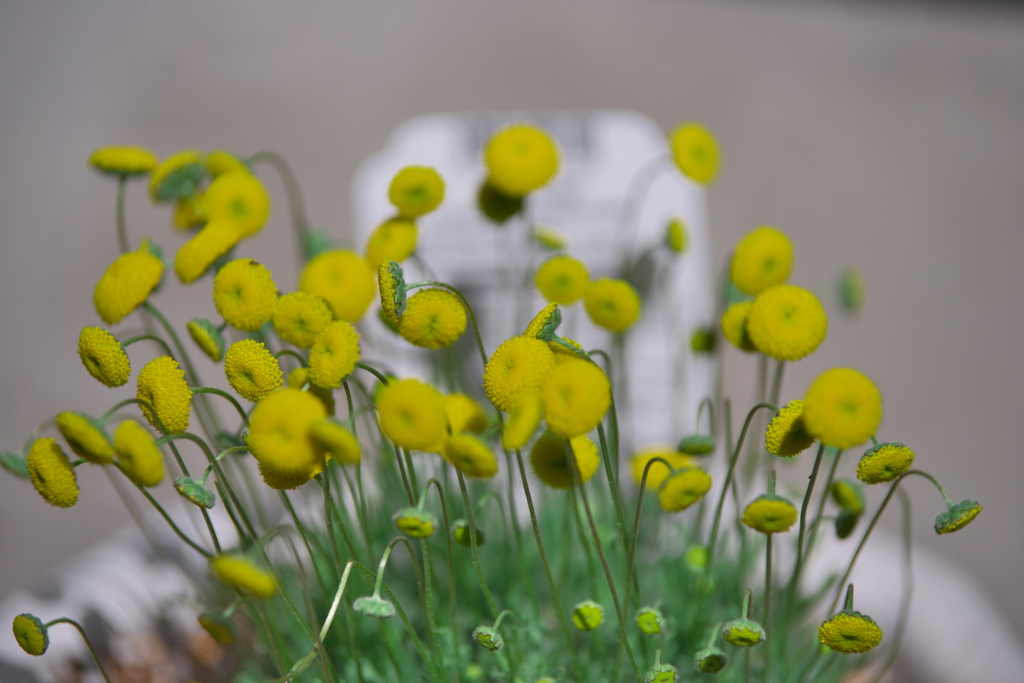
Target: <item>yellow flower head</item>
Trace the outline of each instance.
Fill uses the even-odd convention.
[[[504,194],[513,197],[522,197],[546,185],[555,175],[559,168],[559,153],[553,138],[544,130],[531,124],[519,123],[502,128],[493,134],[484,150],[484,161],[488,171],[488,183]]]
[[[702,185],[710,185],[715,179],[718,173],[720,153],[716,139],[708,129],[696,122],[684,122],[676,127],[669,136],[672,157],[679,170],[687,177]]]
[[[195,193],[206,172],[203,162],[203,153],[197,150],[184,150],[168,156],[152,170],[149,183],[149,192],[151,199],[155,202],[176,200],[183,197],[189,197]]]
[[[128,478],[139,486],[154,487],[162,481],[165,475],[163,456],[151,434],[135,420],[125,420],[114,431],[114,447],[119,462]]]
[[[188,428],[192,393],[185,379],[185,374],[176,361],[168,356],[158,356],[145,365],[139,373],[137,380],[137,398],[149,405],[140,405],[143,414],[149,423],[158,430],[165,429],[168,434],[184,432]],[[155,417],[151,412],[149,406],[156,412]]]
[[[843,511],[858,515],[864,512],[866,506],[866,502],[863,491],[863,486],[853,481],[846,479],[839,479],[834,482],[830,489],[831,496],[836,503]]]
[[[522,336],[533,338],[537,338],[546,341],[553,341],[555,332],[562,322],[562,315],[559,307],[557,303],[552,302],[548,304],[533,318],[524,331]],[[556,343],[555,346],[561,346]],[[553,352],[556,350],[552,347]]]
[[[322,402],[311,393],[288,387],[273,392],[258,402],[250,417],[249,429],[245,439],[253,455],[259,464],[261,474],[268,485],[276,489],[297,488],[322,470],[323,452],[311,436],[311,427],[328,415]]]
[[[234,223],[226,221],[212,221],[207,224],[179,249],[175,256],[174,266],[176,274],[182,283],[190,284],[207,272],[217,259],[225,255],[241,240],[244,235],[240,228]]]
[[[175,203],[172,222],[174,227],[180,230],[187,230],[202,226],[206,223],[207,218],[202,208],[201,198],[202,194],[201,192],[191,197],[185,197],[178,199]]]
[[[163,264],[160,259],[144,248],[137,251],[122,254],[110,265],[95,287],[93,295],[93,303],[99,317],[105,322],[112,325],[117,323],[145,301],[160,281],[163,273]]]
[[[948,510],[935,518],[934,527],[937,534],[952,533],[966,526],[978,516],[983,508],[977,501],[968,499],[956,504],[948,505]]]
[[[881,628],[869,617],[858,612],[850,612],[844,611],[834,615],[819,626],[818,631],[818,636],[821,643],[832,650],[845,653],[863,653],[872,650],[881,642],[883,635]]]
[[[727,340],[736,348],[746,352],[752,352],[756,351],[748,333],[747,324],[752,304],[749,300],[731,303],[721,317],[721,329]]]
[[[498,468],[497,460],[491,448],[478,436],[467,432],[450,436],[445,442],[442,449],[442,456],[467,477],[489,479],[496,475]]]
[[[573,609],[572,621],[576,628],[586,632],[596,629],[603,621],[603,608],[595,602],[590,600],[586,600],[575,605]]]
[[[327,325],[317,337],[309,353],[309,376],[311,384],[328,389],[340,387],[343,381],[354,369],[360,357],[359,335],[353,326],[347,322],[339,320]]]
[[[726,623],[723,627],[722,634],[723,639],[730,644],[739,647],[752,647],[757,645],[765,640],[766,636],[765,632],[762,626],[756,622],[748,619],[736,619]]]
[[[570,238],[562,232],[553,227],[545,225],[535,225],[532,234],[535,240],[544,248],[554,251],[566,250],[570,245]]]
[[[672,513],[683,511],[697,502],[707,493],[712,483],[710,475],[702,469],[697,467],[689,467],[672,473],[661,485],[658,495],[659,504],[664,511]]]
[[[15,616],[12,625],[12,629],[19,646],[27,653],[34,656],[40,656],[47,650],[49,643],[47,628],[39,618],[29,613],[25,613]]]
[[[213,297],[217,311],[229,325],[244,331],[256,331],[271,319],[277,298],[277,288],[268,269],[250,258],[232,260],[219,270],[214,280]]]
[[[561,436],[570,437],[586,433],[597,426],[603,418],[611,404],[611,384],[603,370],[593,362],[581,359],[570,359],[554,367],[541,385],[541,394],[544,404],[545,419],[551,431]]]
[[[546,342],[522,336],[517,336],[506,340],[496,349],[488,361],[483,374],[484,390],[491,403],[501,410],[507,412],[521,393],[538,391],[554,364],[554,357]]]
[[[859,461],[857,468],[857,478],[868,484],[877,484],[891,481],[910,469],[915,459],[915,453],[903,444],[895,443],[883,443],[875,446],[866,451]]]
[[[193,318],[186,325],[189,335],[206,356],[216,363],[223,358],[225,342],[217,327],[205,319]]]
[[[408,218],[416,218],[432,211],[440,205],[445,196],[445,184],[440,174],[433,168],[418,166],[407,166],[398,171],[389,185],[388,194],[389,200],[396,208],[401,216]]]
[[[336,461],[347,464],[358,465],[361,461],[361,450],[358,440],[348,428],[333,418],[327,417],[312,424],[310,428],[310,435],[314,442]]]
[[[543,297],[549,301],[566,305],[572,304],[583,297],[589,283],[589,273],[585,265],[582,261],[566,255],[557,255],[548,259],[538,267],[534,281],[535,285]]]
[[[250,339],[244,339],[232,344],[226,353],[224,366],[225,374],[230,385],[243,398],[255,402],[283,385],[283,376],[278,360],[270,352],[263,343]]]
[[[356,253],[343,250],[335,250],[321,253],[308,262],[301,273],[299,286],[301,290],[320,297],[328,303],[337,319],[355,323],[360,319],[373,299],[375,292],[375,280],[372,268]]]
[[[227,585],[238,589],[257,597],[266,598],[274,597],[278,589],[278,584],[273,574],[257,566],[243,556],[237,555],[220,555],[210,560],[211,569],[221,581]]]
[[[434,388],[418,380],[409,378],[393,381],[381,389],[377,399],[377,407],[379,412],[381,427],[385,435],[399,447],[414,450],[426,450],[440,442],[445,435],[447,428],[447,420],[444,409],[444,396]]]
[[[399,321],[398,329],[402,337],[414,345],[430,349],[438,349],[450,346],[464,333],[467,323],[467,317],[465,309],[456,295],[448,290],[437,288],[432,288],[419,291],[409,298],[406,309]]]
[[[225,222],[235,224],[243,238],[257,234],[268,219],[270,212],[270,199],[262,183],[254,176],[245,170],[222,173],[213,179],[203,195],[202,204],[204,212],[210,222]]]
[[[286,381],[288,387],[302,390],[305,386],[307,391],[317,397],[324,406],[329,415],[334,415],[335,409],[335,402],[333,392],[331,389],[324,388],[313,385],[310,381],[308,368],[303,367],[299,367],[292,370],[289,374]]]
[[[811,384],[804,397],[804,422],[808,432],[827,445],[843,449],[865,442],[876,433],[882,418],[882,397],[877,387],[868,377],[851,368],[834,368],[823,373]]]
[[[215,177],[232,172],[238,172],[249,173],[249,168],[242,159],[233,153],[227,150],[218,149],[210,152],[206,157],[204,161],[205,165],[211,176]]]
[[[413,220],[398,217],[389,219],[378,225],[368,239],[365,248],[365,259],[368,265],[374,268],[378,268],[382,261],[389,261],[402,262],[415,251],[418,240],[418,226]]]
[[[26,464],[32,485],[47,503],[56,507],[69,508],[77,502],[79,491],[74,471],[67,457],[53,438],[41,438],[34,441],[26,459]]]
[[[827,316],[820,302],[814,294],[800,287],[782,284],[772,287],[764,291],[755,298],[745,325],[753,346],[766,355],[783,361],[796,361],[812,353],[824,341],[827,331]]]
[[[114,335],[108,331],[96,326],[89,326],[82,329],[78,342],[78,354],[83,364],[91,376],[109,387],[121,386],[127,383],[130,373],[130,364],[129,359],[120,343]]]
[[[333,318],[330,308],[322,298],[302,291],[296,291],[279,297],[276,301],[272,317],[274,328],[282,339],[301,348],[310,348],[318,336]]]
[[[233,643],[235,638],[235,628],[233,622],[222,614],[216,612],[204,611],[198,616],[198,622],[203,629],[217,642],[223,645],[229,645]]]
[[[684,221],[678,217],[674,217],[667,222],[664,237],[665,245],[673,252],[677,254],[681,254],[685,252],[689,245],[689,237],[687,227]]]
[[[400,317],[404,314],[407,304],[407,300],[404,275],[401,265],[392,260],[386,260],[381,260],[378,270],[378,283],[383,314],[385,321],[395,328]]]
[[[600,461],[597,446],[586,436],[575,437],[567,441],[550,433],[544,433],[534,444],[530,453],[531,466],[539,479],[548,486],[558,489],[569,489],[575,480],[572,458],[578,467],[581,481],[585,483],[591,479],[597,471]]]
[[[671,464],[673,470],[696,467],[698,461],[689,455],[683,454],[668,446],[655,445],[646,447],[636,452],[631,461],[631,470],[637,487],[641,484],[643,473],[649,462],[655,458],[661,458]],[[671,472],[663,463],[656,462],[649,468],[645,489],[649,491],[659,489]]]
[[[623,332],[634,324],[640,316],[641,304],[639,296],[634,288],[627,281],[609,278],[602,278],[589,284],[584,295],[584,304],[587,312],[593,322],[599,326],[613,332]]]
[[[543,403],[539,393],[535,392],[523,392],[516,398],[510,409],[502,430],[502,444],[505,449],[511,450],[524,448],[536,431],[543,415]]]
[[[57,415],[55,422],[58,429],[71,448],[78,456],[96,464],[105,465],[110,463],[115,455],[113,446],[106,434],[92,419],[80,413],[66,411]]]
[[[795,523],[797,516],[797,510],[792,503],[784,498],[770,494],[759,496],[746,507],[741,521],[747,526],[763,534],[769,534],[785,532]]]
[[[141,147],[127,146],[110,146],[99,148],[92,152],[88,161],[90,165],[105,173],[120,176],[142,175],[150,172],[157,165],[158,161],[156,154],[149,150]]]
[[[793,260],[793,247],[787,235],[774,227],[761,226],[747,234],[737,245],[733,254],[730,269],[730,279],[741,292],[750,295],[756,295],[769,288],[785,282],[789,276]]]
[[[780,457],[793,457],[808,448],[814,442],[814,437],[807,432],[803,419],[803,400],[793,400],[782,407],[769,423],[765,435],[765,447],[768,452]]]
[[[437,526],[437,522],[433,514],[418,508],[412,507],[401,510],[394,515],[393,520],[397,528],[403,533],[414,538],[427,538],[435,533]]]
[[[664,630],[665,620],[660,610],[652,606],[645,606],[638,611],[635,619],[637,626],[642,633],[649,636],[655,636],[659,634]]]
[[[488,425],[487,416],[479,403],[468,395],[455,393],[445,397],[444,408],[450,432],[457,435],[463,432],[471,432],[477,434],[483,433]]]

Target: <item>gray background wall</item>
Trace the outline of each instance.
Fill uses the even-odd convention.
[[[683,118],[703,121],[717,133],[724,150],[723,174],[709,195],[718,261],[747,230],[765,222],[785,228],[797,247],[794,282],[824,290],[847,264],[860,263],[868,282],[868,304],[859,322],[835,321],[823,348],[787,372],[785,395],[798,396],[818,372],[833,365],[852,365],[875,377],[886,398],[883,435],[915,447],[921,464],[945,482],[954,498],[976,497],[987,506],[980,520],[965,533],[938,538],[927,529],[939,498],[920,481],[910,486],[917,508],[917,539],[975,573],[1024,634],[1024,592],[1017,588],[1024,557],[1022,534],[1024,364],[1021,360],[1024,225],[1024,15],[843,4],[579,1],[326,3],[253,0],[60,3],[4,1],[0,12],[0,448],[18,449],[34,424],[64,408],[99,413],[111,402],[81,368],[73,349],[79,328],[97,322],[89,300],[93,283],[115,254],[113,185],[85,168],[87,154],[102,143],[143,144],[165,154],[184,147],[281,151],[300,175],[313,219],[338,235],[348,230],[347,189],[357,163],[382,145],[393,127],[414,114],[453,110],[614,107],[641,110],[667,128]],[[30,488],[0,475],[0,595],[129,521],[101,472],[84,467],[81,503],[71,512],[47,508]],[[280,184],[268,180],[278,204],[272,227],[251,243],[254,256],[274,260],[278,282],[295,282]],[[166,212],[151,209],[137,186],[127,206],[134,237],[152,233],[173,250],[182,240],[171,232]],[[753,364],[732,354],[727,379],[730,394],[746,400]],[[161,301],[177,322],[197,313],[178,296]]]

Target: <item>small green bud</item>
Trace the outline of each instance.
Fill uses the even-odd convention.
[[[458,543],[465,547],[471,547],[470,528],[468,522],[464,519],[457,519],[453,525],[453,536]],[[485,543],[485,535],[483,531],[476,527],[476,543],[478,547]]]
[[[437,526],[436,520],[432,514],[424,510],[412,507],[401,510],[394,515],[393,520],[397,528],[404,533],[415,538],[425,538],[434,534]]]
[[[29,478],[26,460],[23,456],[7,451],[0,454],[0,467],[6,470],[14,476],[25,479]]]
[[[692,332],[690,338],[690,347],[693,353],[698,354],[709,354],[713,353],[717,345],[717,335],[715,330],[710,327],[699,327]]]
[[[167,202],[194,196],[206,175],[206,167],[201,161],[184,165],[170,172],[155,189],[155,195],[158,200]]]
[[[655,636],[663,632],[664,624],[664,618],[661,612],[657,608],[650,606],[645,606],[638,611],[636,617],[636,623],[639,629],[646,635],[651,636]]]
[[[687,228],[684,222],[680,217],[676,216],[669,220],[665,227],[664,243],[666,247],[676,254],[680,254],[685,253],[689,245],[688,233]]]
[[[704,546],[692,546],[685,552],[685,562],[688,570],[697,574],[703,573],[707,566],[708,560],[708,549]]]
[[[562,232],[552,227],[544,225],[536,225],[533,231],[533,238],[543,247],[552,251],[559,251],[564,250],[569,246],[570,242],[569,238]]]
[[[752,647],[757,645],[764,641],[766,637],[763,627],[757,622],[747,619],[742,618],[729,621],[723,626],[722,633],[722,638],[732,645],[739,647]]]
[[[513,197],[503,194],[489,183],[483,182],[477,196],[478,207],[487,219],[498,225],[502,225],[522,210],[524,201],[521,197]]]
[[[657,665],[650,670],[645,677],[645,683],[675,683],[677,680],[677,671],[675,667],[670,664],[663,663]]]
[[[236,629],[232,620],[226,617],[222,613],[211,611],[203,611],[198,618],[198,622],[203,629],[220,644],[229,645],[233,643],[236,635]]]
[[[724,652],[718,648],[714,647],[709,647],[696,653],[694,657],[695,668],[699,671],[705,673],[717,673],[726,666],[728,660]]]
[[[20,647],[27,653],[34,656],[41,656],[49,646],[48,632],[46,627],[40,619],[31,613],[24,613],[16,616],[13,621],[13,632]]]
[[[842,510],[859,515],[863,512],[866,506],[866,500],[864,494],[862,485],[852,480],[843,478],[835,481],[830,488],[830,492],[833,499]]]
[[[845,539],[851,535],[854,530],[861,515],[848,511],[842,511],[835,521],[835,528],[836,534],[839,539]]]
[[[863,306],[865,297],[865,282],[861,270],[855,266],[850,266],[841,273],[838,284],[840,302],[844,311],[853,314],[859,313]]]
[[[695,456],[707,455],[715,450],[715,442],[713,437],[699,434],[694,434],[682,438],[678,444],[677,449],[680,453]]]
[[[478,626],[473,631],[472,636],[480,646],[492,652],[496,652],[504,647],[504,641],[501,635],[491,627],[487,626]]]
[[[353,610],[362,615],[383,619],[392,617],[396,614],[396,610],[394,606],[390,601],[375,595],[359,597],[353,603]]]
[[[575,605],[572,617],[573,624],[580,630],[588,632],[593,630],[599,626],[603,621],[603,608],[595,602],[590,600],[586,600]]]
[[[982,511],[983,507],[975,500],[966,499],[957,504],[949,506],[947,511],[935,517],[934,527],[937,534],[943,534],[955,532],[968,524]]]
[[[197,506],[208,509],[213,508],[216,503],[216,497],[214,493],[200,484],[199,482],[187,477],[180,477],[174,481],[174,487],[182,496]]]

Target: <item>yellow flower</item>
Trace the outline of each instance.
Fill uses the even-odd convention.
[[[208,223],[179,249],[175,256],[174,269],[181,283],[190,284],[207,272],[217,259],[228,253],[244,236],[241,230],[236,224],[225,221],[213,221]]]
[[[480,434],[484,432],[488,425],[488,419],[483,409],[477,401],[468,395],[455,393],[445,397],[444,408],[450,432],[455,435],[465,432]]]
[[[447,421],[444,410],[444,396],[434,388],[416,379],[402,379],[391,382],[381,389],[377,402],[381,427],[386,437],[393,441],[398,447],[414,450],[425,450],[440,442],[446,433]]]
[[[827,331],[827,316],[820,302],[811,292],[796,286],[783,284],[769,288],[757,296],[752,304],[746,325],[747,332],[753,345],[764,354],[779,360],[790,361],[798,360],[815,351],[825,338]]]
[[[534,281],[535,285],[545,299],[549,301],[565,305],[571,304],[583,297],[589,283],[589,273],[585,265],[582,261],[566,255],[557,255],[548,259],[538,267]]]
[[[388,194],[389,200],[398,210],[400,215],[407,218],[415,218],[435,210],[444,199],[445,185],[442,176],[433,168],[418,166],[406,166],[397,172],[389,185]]]
[[[414,221],[400,217],[389,219],[378,225],[368,239],[365,248],[365,260],[371,267],[378,268],[383,261],[389,261],[402,262],[414,252],[418,242],[418,227]]]
[[[332,457],[339,462],[347,464],[358,465],[361,460],[361,449],[357,439],[348,428],[333,418],[328,417],[313,423],[310,429],[310,435],[314,442],[318,445]]]
[[[773,495],[763,495],[758,497],[747,506],[742,517],[742,522],[747,526],[763,534],[768,534],[786,532],[795,523],[797,516],[797,511],[793,504],[784,498]]]
[[[115,455],[113,447],[105,432],[90,418],[80,413],[65,411],[57,415],[55,422],[57,428],[73,451],[80,457],[96,464],[106,465],[112,461]]]
[[[538,427],[543,414],[543,402],[538,392],[522,392],[512,404],[502,430],[502,444],[505,449],[511,450],[523,448],[536,431]]]
[[[404,273],[401,266],[397,262],[384,259],[380,263],[378,270],[378,284],[382,309],[382,316],[385,323],[397,332],[397,324],[400,316],[404,314],[407,304],[407,299],[405,286]]]
[[[227,585],[238,589],[258,597],[269,598],[275,595],[278,589],[278,585],[274,575],[257,566],[241,555],[220,555],[210,560],[210,566],[219,579]]]
[[[229,645],[233,643],[235,638],[235,630],[233,622],[219,613],[208,611],[203,611],[198,618],[198,622],[203,629],[217,642],[224,645]]]
[[[593,322],[599,326],[613,332],[623,332],[634,324],[640,316],[641,302],[636,291],[627,281],[609,278],[603,278],[589,283],[584,296],[584,304],[587,312]]]
[[[553,355],[546,342],[522,336],[517,336],[506,340],[494,352],[488,361],[483,374],[484,390],[489,400],[499,409],[507,412],[520,394],[539,390],[554,364]]]
[[[318,336],[333,318],[330,308],[323,299],[303,291],[297,291],[279,297],[275,304],[272,320],[275,329],[282,339],[301,348],[310,348]]]
[[[92,152],[88,161],[90,165],[105,173],[121,176],[140,175],[150,172],[158,164],[158,158],[155,153],[145,148],[132,146],[109,146],[99,148]]]
[[[562,315],[559,307],[557,303],[552,302],[547,304],[531,321],[523,332],[522,336],[533,338],[537,338],[546,341],[552,341],[556,331],[562,321]],[[556,343],[555,346],[561,346]],[[554,353],[554,346],[552,350]]]
[[[207,217],[203,211],[201,199],[202,193],[198,193],[194,196],[181,198],[176,201],[173,216],[173,226],[181,230],[186,230],[204,225],[207,221]]]
[[[253,455],[259,464],[261,474],[268,485],[276,489],[297,488],[322,470],[323,452],[311,437],[311,426],[328,415],[324,404],[313,394],[289,387],[273,392],[258,402],[250,417],[249,429],[245,439]]]
[[[250,339],[243,339],[231,345],[226,353],[224,367],[226,378],[233,389],[242,397],[253,402],[257,401],[283,385],[283,377],[279,362],[270,352],[263,343]]]
[[[730,267],[730,279],[741,292],[750,295],[756,295],[769,288],[785,282],[789,276],[793,260],[793,247],[787,235],[774,227],[761,226],[747,234],[737,245],[733,254]]]
[[[206,319],[193,318],[187,323],[186,327],[192,339],[211,360],[216,363],[222,359],[224,352],[224,339],[216,327]]]
[[[202,163],[203,159],[203,153],[197,150],[184,150],[168,156],[152,170],[149,183],[149,195],[154,202],[174,200],[194,194],[205,174],[205,168]]]
[[[302,389],[308,385],[306,390],[320,400],[329,415],[334,415],[335,409],[335,402],[332,390],[314,385],[310,382],[308,368],[303,367],[299,367],[292,370],[287,377],[287,386],[296,389]]]
[[[114,431],[114,447],[119,461],[127,477],[139,486],[150,487],[156,486],[163,480],[165,473],[162,453],[150,433],[142,426],[133,420],[125,420]]]
[[[637,612],[635,620],[640,631],[649,636],[654,636],[659,634],[664,630],[665,621],[663,616],[658,608],[650,606],[644,606]]]
[[[659,504],[663,510],[673,513],[683,511],[700,500],[710,488],[712,480],[709,474],[699,467],[689,467],[672,473],[661,486],[658,495]]]
[[[611,404],[611,385],[603,370],[593,362],[581,359],[571,359],[554,367],[541,386],[546,421],[551,431],[561,436],[570,437],[585,433],[598,426]]]
[[[862,373],[850,368],[834,368],[823,373],[811,384],[804,397],[804,422],[808,432],[827,445],[843,449],[862,443],[876,433],[882,418],[882,397],[876,385]]]
[[[588,632],[593,630],[599,626],[603,620],[603,608],[595,602],[590,600],[586,600],[575,605],[573,611],[572,619],[573,623],[578,629]]]
[[[100,318],[108,324],[116,324],[145,301],[160,281],[163,271],[163,262],[144,248],[137,251],[122,254],[111,264],[96,285],[93,295],[93,303]]]
[[[78,343],[78,355],[90,375],[108,387],[117,387],[127,383],[130,373],[130,361],[118,339],[108,331],[96,326],[89,326],[82,329]]]
[[[277,289],[270,272],[265,266],[251,259],[235,259],[221,268],[214,279],[213,294],[214,303],[218,312],[228,324],[240,330],[249,331],[256,331],[271,319],[277,298]]]
[[[807,432],[803,419],[803,400],[793,400],[782,407],[769,423],[765,435],[765,445],[768,452],[780,457],[792,457],[803,451],[813,443],[814,437]]]
[[[327,325],[317,337],[309,353],[309,375],[311,384],[328,389],[340,387],[343,381],[354,369],[360,357],[359,335],[351,324],[340,320]]]
[[[868,484],[877,484],[891,481],[910,469],[915,459],[915,453],[903,444],[895,443],[883,443],[875,446],[866,451],[859,461],[857,468],[857,478]]]
[[[442,456],[467,477],[489,479],[496,475],[498,468],[496,457],[490,447],[479,437],[471,433],[466,432],[449,437],[445,442],[442,449]]]
[[[764,641],[766,637],[763,627],[758,623],[748,619],[736,619],[726,623],[723,627],[722,634],[723,639],[730,644],[739,647],[753,647]]]
[[[230,151],[218,149],[210,152],[206,157],[204,161],[207,169],[211,175],[215,177],[232,172],[238,172],[249,173],[249,168],[244,161]]]
[[[414,508],[405,508],[394,515],[393,520],[397,528],[402,532],[414,538],[425,538],[434,534],[436,530],[437,524],[436,520],[432,514],[424,510],[412,507]]]
[[[948,506],[948,510],[935,518],[934,527],[937,534],[952,533],[966,526],[978,516],[983,508],[977,501],[968,499],[956,504]]]
[[[467,316],[464,308],[456,295],[444,289],[432,288],[419,291],[408,299],[407,307],[398,324],[399,332],[403,338],[414,345],[430,349],[438,349],[450,346],[464,333],[467,323]]]
[[[697,460],[689,455],[683,454],[668,446],[655,445],[646,447],[638,451],[631,460],[631,469],[636,486],[640,486],[644,470],[651,460],[657,457],[665,460],[671,464],[673,470],[680,470],[697,466]],[[657,462],[650,467],[645,487],[646,491],[658,490],[671,472],[663,463]]]
[[[575,437],[567,441],[550,433],[544,433],[534,444],[530,453],[531,466],[539,479],[548,486],[558,489],[569,489],[575,480],[575,476],[572,471],[573,463],[570,458],[574,459],[579,471],[581,481],[585,483],[591,479],[597,471],[600,461],[597,446],[586,436]]]
[[[702,185],[710,185],[716,178],[718,171],[720,154],[717,142],[711,132],[703,126],[694,122],[685,122],[673,129],[669,139],[672,156],[677,166],[684,175]]]
[[[689,237],[687,228],[685,223],[680,217],[674,217],[666,223],[665,237],[664,235],[665,244],[671,251],[677,254],[681,254],[685,252],[689,245]]]
[[[736,348],[746,352],[752,352],[756,351],[747,331],[747,324],[752,304],[749,300],[730,304],[721,317],[721,329],[727,340]]]
[[[484,148],[484,159],[488,172],[488,183],[504,194],[513,197],[522,197],[546,185],[557,173],[559,166],[559,153],[555,142],[547,132],[536,126],[524,123],[518,123],[503,128],[494,133]]]
[[[240,231],[243,238],[257,234],[269,218],[270,210],[270,199],[261,181],[246,170],[223,173],[214,178],[203,195],[202,202],[203,211],[210,222],[226,222],[234,224]]]
[[[157,415],[154,416],[147,405],[140,406],[143,414],[152,426],[158,430],[165,429],[168,434],[185,432],[189,423],[192,393],[185,379],[185,374],[176,361],[168,356],[158,356],[145,365],[139,373],[137,380],[137,398],[151,406]]]
[[[79,492],[74,471],[67,457],[53,438],[41,438],[34,441],[26,459],[26,464],[32,485],[47,503],[56,507],[69,508],[77,503]]]
[[[872,650],[881,642],[883,635],[881,628],[869,617],[858,612],[848,612],[844,611],[836,614],[821,624],[818,629],[818,634],[820,642],[832,650],[845,653],[863,653]]]
[[[336,250],[322,253],[310,260],[301,273],[299,286],[301,290],[320,297],[328,303],[336,318],[349,322],[355,322],[360,319],[373,299],[375,292],[374,275],[370,266],[356,253],[343,250]]]

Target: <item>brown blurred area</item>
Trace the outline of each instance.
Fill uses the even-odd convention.
[[[349,185],[356,168],[403,120],[422,113],[464,110],[622,108],[643,112],[667,129],[682,119],[698,119],[715,131],[723,147],[723,171],[709,198],[717,261],[745,232],[765,222],[787,230],[797,248],[794,281],[830,297],[838,272],[857,263],[867,279],[867,304],[857,322],[834,316],[828,340],[815,355],[787,369],[784,398],[797,398],[820,371],[838,365],[856,367],[876,379],[886,399],[882,437],[909,444],[955,499],[977,498],[987,509],[965,532],[937,538],[929,527],[942,502],[921,480],[908,487],[915,501],[916,539],[977,576],[1024,636],[1024,592],[1016,588],[1024,556],[1022,533],[1024,362],[1019,354],[1024,333],[1024,187],[1024,14],[999,7],[973,11],[912,5],[561,0],[393,2],[160,1],[95,0],[87,3],[5,1],[0,9],[0,448],[18,450],[33,426],[65,408],[101,414],[119,393],[99,386],[84,372],[73,349],[81,326],[98,323],[90,299],[92,285],[115,255],[114,184],[85,167],[90,150],[104,144],[140,144],[166,155],[181,148],[227,148],[246,155],[268,148],[286,155],[298,173],[313,222],[339,236],[349,231]],[[0,596],[130,521],[101,471],[83,467],[81,500],[73,512],[49,508],[22,482],[0,475]],[[273,176],[267,182],[277,202],[271,226],[250,243],[253,257],[272,263],[278,283],[294,284],[295,268],[281,185]],[[165,209],[153,209],[139,184],[130,191],[127,212],[132,238],[152,234],[171,251],[182,243]],[[728,352],[727,389],[742,403],[752,394],[753,362]],[[175,322],[213,313],[212,301],[192,294],[159,300]]]

